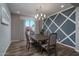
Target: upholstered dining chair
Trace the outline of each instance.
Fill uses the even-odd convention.
[[[33,43],[32,39],[30,38],[30,34],[28,34],[28,30],[26,33],[25,31],[26,41],[26,47],[28,50],[28,52],[30,48],[32,43]]]
[[[49,39],[48,39],[46,44],[41,45],[43,49],[42,48],[42,52],[41,50],[42,53],[44,48],[47,52],[49,56],[50,55],[52,51],[53,51],[55,55],[57,55],[56,46],[57,33],[51,33],[49,37]]]
[[[27,32],[25,32],[26,40],[26,47],[29,51],[30,46],[29,37]]]

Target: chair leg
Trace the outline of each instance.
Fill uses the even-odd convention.
[[[45,51],[47,52],[47,56],[50,56],[50,53],[49,48]]]
[[[50,56],[50,51],[48,49],[48,56]]]
[[[55,56],[57,56],[57,52],[56,47],[55,45]]]
[[[43,54],[43,49],[41,47],[41,54]]]
[[[30,50],[31,44],[29,42],[28,52]]]
[[[30,43],[29,42],[26,46],[26,48],[29,52],[30,47]]]
[[[26,48],[28,48],[28,42],[26,42]]]

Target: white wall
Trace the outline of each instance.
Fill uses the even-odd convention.
[[[6,10],[8,14],[9,18],[9,25],[8,26],[1,24],[1,18],[0,21],[0,56],[5,54],[5,53],[11,42],[11,21],[10,12],[7,6],[7,4],[4,4],[0,3],[0,7],[3,6]],[[0,10],[0,12],[1,12],[1,11]]]
[[[79,51],[79,7],[77,7],[76,10],[76,49],[78,49]]]

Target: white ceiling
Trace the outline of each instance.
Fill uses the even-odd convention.
[[[41,12],[45,13],[47,16],[48,16],[59,11],[67,8],[72,6],[72,4],[66,3],[68,4],[64,3],[9,3],[7,4],[10,9],[11,13],[17,13],[18,10],[20,13],[20,15],[33,16],[37,13],[36,10],[37,9],[39,9],[41,5]],[[61,8],[61,5],[64,5],[64,8]]]

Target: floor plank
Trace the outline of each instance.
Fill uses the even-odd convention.
[[[42,54],[33,47],[31,47],[29,53],[27,50],[26,45],[26,41],[15,41],[17,42],[12,42],[5,55],[6,56],[47,56],[46,52],[45,52]],[[73,51],[75,50],[68,47],[58,44],[57,45],[57,55],[60,56],[79,56],[79,53],[75,51]],[[54,55],[52,52],[52,57]]]

